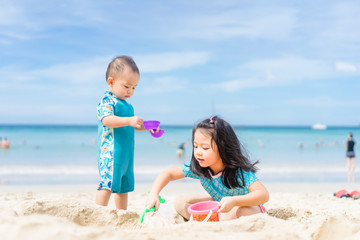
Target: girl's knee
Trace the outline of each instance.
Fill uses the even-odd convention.
[[[190,205],[198,202],[203,201],[211,200],[211,198],[207,196],[197,195],[179,195],[175,200],[174,205],[175,209],[180,215],[186,219],[189,219],[190,215],[187,210]]]
[[[248,216],[262,212],[259,206],[252,206],[248,207],[235,207],[230,211],[226,213],[220,213],[220,221],[224,221],[236,219],[242,216]]]
[[[208,201],[212,200],[212,198],[208,196],[200,195],[193,195],[189,194],[191,195],[180,195],[176,198],[175,203],[175,205],[180,206],[186,206],[186,208],[192,204],[194,204],[203,201]]]
[[[259,213],[261,213],[261,210],[259,206],[252,206],[250,207],[240,207],[237,212],[236,214],[237,218],[243,216],[247,216]]]
[[[192,204],[191,201],[192,200],[189,196],[185,195],[181,195],[179,196],[175,199],[174,205],[176,210],[176,211],[181,212],[187,211],[187,207]]]
[[[191,202],[192,198],[190,196],[186,195],[179,195],[175,200],[175,204],[191,204]]]
[[[176,198],[174,203],[174,207],[177,213],[181,215],[183,218],[187,219],[189,218],[187,210],[187,208],[190,204],[189,202],[189,198],[185,195],[181,195]]]

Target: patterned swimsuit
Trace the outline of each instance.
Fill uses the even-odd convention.
[[[98,140],[99,144],[98,161],[98,168],[101,179],[98,189],[107,189],[117,193],[124,193],[134,191],[134,173],[133,169],[134,147],[134,128],[129,126],[117,128],[110,128],[102,125],[102,119],[107,116],[113,115],[121,117],[130,117],[134,116],[134,112],[133,107],[124,100],[118,99],[114,94],[106,90],[104,96],[99,104],[97,109],[99,122],[98,123]]]
[[[245,195],[249,193],[248,187],[253,183],[258,180],[254,172],[249,172],[243,171],[239,169],[238,171],[242,171],[245,183],[245,187],[240,187],[228,189],[221,181],[221,174],[216,175],[211,178],[212,179],[202,178],[190,171],[190,162],[183,165],[182,170],[185,176],[190,178],[199,179],[203,187],[215,201],[220,201],[224,197],[228,196],[232,196]],[[242,184],[242,182],[239,176],[237,181]]]

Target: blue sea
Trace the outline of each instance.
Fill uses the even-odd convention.
[[[16,185],[27,184],[94,184],[95,188],[99,182],[97,166],[97,126],[17,126],[0,126],[0,137],[10,140],[11,146],[8,150],[0,149],[0,184]],[[243,145],[252,161],[259,161],[258,177],[265,182],[347,182],[347,173],[345,151],[345,142],[350,131],[354,134],[355,142],[360,136],[360,127],[329,127],[325,130],[314,130],[309,127],[248,127],[234,127],[240,141]],[[190,160],[192,149],[191,143],[186,149],[184,159],[177,159],[176,151],[181,142],[191,141],[192,126],[161,126],[167,132],[160,138],[154,138],[147,132],[136,132],[135,139],[135,175],[136,183],[152,182],[158,173],[171,166],[177,166]]]

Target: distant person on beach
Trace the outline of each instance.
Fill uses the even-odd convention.
[[[7,138],[3,138],[5,139],[1,141],[1,148],[5,149],[9,149],[10,147],[10,143]]]
[[[139,71],[137,65],[131,57],[125,56],[119,56],[112,60],[108,66],[106,73],[106,80],[110,90],[105,91],[104,95],[97,107],[98,117],[98,143],[99,147],[98,154],[98,167],[101,179],[96,198],[96,203],[103,206],[107,206],[111,193],[115,193],[115,204],[117,209],[127,209],[128,193],[134,190],[134,172],[133,168],[134,148],[134,130],[146,130],[143,125],[143,118],[134,115],[134,109],[126,100],[132,96],[139,81]]]
[[[180,144],[176,152],[179,161],[182,162],[185,152],[185,150],[187,146],[190,143],[188,142],[184,142]]]
[[[220,207],[218,211],[220,214],[220,220],[236,219],[241,216],[250,215],[257,213],[266,212],[262,204],[268,201],[269,195],[267,190],[258,179],[255,174],[257,168],[255,165],[259,162],[251,163],[244,154],[243,149],[231,125],[219,117],[215,116],[204,120],[194,127],[192,137],[193,151],[191,161],[181,166],[171,168],[162,172],[156,177],[146,203],[146,208],[150,208],[154,206],[158,210],[160,204],[159,199],[159,193],[169,182],[187,177],[200,180],[202,186],[207,191],[209,195],[193,195],[179,196],[175,201],[175,208],[177,212],[187,220],[191,217],[186,209],[192,204],[203,201],[209,201],[214,200],[219,202]]]
[[[351,133],[349,133],[347,142],[346,143],[346,155],[347,159],[348,175],[348,182],[355,182],[355,152],[354,150],[355,142],[353,139],[353,134]]]

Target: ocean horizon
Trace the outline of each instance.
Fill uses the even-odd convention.
[[[38,123],[31,124],[15,123],[10,124],[4,123],[0,123],[0,127],[93,127],[97,128],[97,124],[58,124],[44,123],[46,124]],[[270,125],[262,124],[256,125],[242,124],[244,125],[238,124],[232,125],[233,128],[288,128],[312,128],[312,124],[297,125],[288,124],[290,125],[283,124],[281,125]],[[360,128],[360,123],[357,125],[326,125],[328,129],[344,128],[349,129],[347,128],[355,129]],[[161,127],[193,127],[196,123],[192,124],[185,124],[181,125],[175,124],[161,124]]]
[[[97,170],[97,126],[93,125],[20,124],[0,124],[0,137],[9,139],[11,146],[8,150],[0,149],[0,184],[18,185],[25,184],[98,184],[99,178]],[[234,126],[235,132],[251,160],[260,162],[257,175],[262,181],[273,182],[283,181],[290,182],[346,182],[346,172],[345,143],[348,133],[352,132],[356,141],[360,135],[360,128],[356,126],[330,126],[325,130],[315,130],[308,126]],[[192,125],[160,125],[166,132],[160,139],[152,138],[148,132],[136,132],[135,141],[135,176],[136,182],[152,182],[159,173],[167,168],[185,163],[190,160],[192,149],[191,144],[186,148],[184,158],[179,160],[176,155],[176,150],[180,144],[191,140]]]

